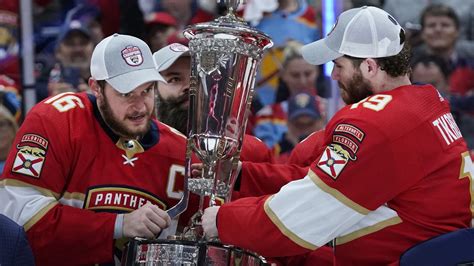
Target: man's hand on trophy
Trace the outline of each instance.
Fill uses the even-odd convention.
[[[201,177],[202,173],[203,165],[202,163],[193,163],[191,166],[191,175],[193,178],[197,178]]]
[[[136,210],[130,213],[124,215],[123,222],[123,237],[142,237],[151,239],[156,237],[161,231],[163,229],[169,226],[171,222],[170,218],[166,211],[161,210],[159,207],[148,202],[148,203]]]
[[[212,207],[206,208],[202,217],[202,225],[204,233],[204,234],[208,239],[218,237],[218,233],[216,221],[218,211],[220,207],[218,206],[214,206]]]

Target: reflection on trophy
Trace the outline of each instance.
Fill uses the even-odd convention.
[[[190,40],[189,45],[191,56],[190,106],[188,116],[188,132],[184,188],[183,196],[179,203],[168,210],[168,214],[173,218],[186,210],[190,191],[200,196],[199,210],[193,217],[188,228],[181,235],[177,235],[167,240],[145,240],[135,239],[130,242],[125,259],[125,265],[264,265],[266,260],[252,252],[229,246],[225,246],[216,241],[205,240],[202,234],[200,219],[206,203],[210,206],[229,201],[237,173],[237,168],[245,130],[253,95],[256,72],[265,49],[272,46],[271,38],[252,28],[233,14],[240,2],[239,0],[221,0],[228,6],[228,14],[208,23],[193,24],[185,30],[184,35]],[[191,176],[191,165],[195,157],[199,158],[203,165],[202,175],[198,177]]]

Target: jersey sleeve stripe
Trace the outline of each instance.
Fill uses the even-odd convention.
[[[402,222],[401,218],[398,215],[395,211],[391,209],[386,206],[380,206],[378,209],[370,213],[366,216],[360,221],[346,231],[341,234],[343,236],[336,238],[336,245],[343,244],[364,236],[378,231],[390,226],[398,224]]]
[[[75,200],[84,201],[86,197],[84,193],[74,192],[65,192],[62,198],[63,199],[71,200]]]
[[[26,232],[27,231],[35,224],[48,212],[58,204],[58,202],[54,201],[56,202],[52,202],[43,208],[34,215],[28,222],[24,224],[24,228]]]
[[[365,215],[369,214],[370,210],[358,204],[347,197],[339,191],[329,186],[321,180],[317,174],[311,170],[309,170],[308,175],[317,187],[318,187],[325,192],[331,195],[339,201],[350,208],[359,213],[363,215]]]
[[[43,216],[46,212],[59,202],[53,197],[44,195],[33,187],[4,186],[0,186],[0,202],[5,202],[6,204],[0,205],[0,213],[2,213],[20,225],[25,226],[25,231]]]
[[[28,183],[13,179],[5,179],[1,181],[0,182],[0,188],[8,186],[13,187],[29,187],[34,189],[39,192],[43,195],[48,197],[52,197],[56,199],[59,199],[60,195],[59,193],[56,193],[48,189],[32,185]]]
[[[311,250],[315,250],[319,247],[311,243],[301,238],[297,235],[292,232],[287,228],[285,226],[280,220],[278,217],[269,206],[269,201],[275,196],[270,196],[266,201],[264,205],[264,208],[267,215],[270,219],[279,229],[282,233],[294,242],[303,247]]]
[[[315,250],[314,249],[324,245],[348,230],[360,221],[365,216],[360,213],[347,206],[334,197],[317,186],[308,175],[305,178],[291,182],[281,188],[279,192],[275,194],[265,202],[264,210],[268,217],[283,234],[302,247]],[[336,228],[334,224],[340,224]]]
[[[79,199],[70,198],[66,198],[64,197],[60,199],[59,202],[61,204],[78,208],[83,208],[84,204],[84,201]]]

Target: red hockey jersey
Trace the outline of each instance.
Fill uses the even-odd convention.
[[[74,264],[88,264],[109,262],[113,261],[113,236],[116,213],[129,212],[140,207],[149,201],[165,210],[175,205],[180,198],[184,171],[185,137],[173,129],[157,121],[152,121],[150,131],[141,141],[132,143],[126,142],[113,133],[105,124],[98,112],[94,97],[83,94],[64,93],[46,100],[34,107],[25,120],[16,137],[13,150],[8,157],[2,179],[1,198],[8,197],[7,205],[2,207],[2,212],[25,227],[38,264],[60,264],[66,262]]]
[[[241,197],[259,196],[267,194],[272,194],[278,192],[280,188],[290,182],[304,177],[308,171],[309,167],[319,154],[317,150],[324,149],[323,140],[324,142],[324,129],[313,133],[295,147],[290,156],[289,161],[285,164],[263,163],[253,160],[247,160],[242,163],[241,178],[239,187],[241,191],[239,195]]]
[[[6,163],[0,186],[0,211],[25,227],[38,264],[89,264],[111,262],[115,251],[113,237],[116,214],[133,211],[149,201],[165,210],[175,205],[182,196],[186,142],[186,138],[177,131],[155,120],[152,121],[149,133],[139,142],[123,141],[106,126],[99,113],[93,95],[66,93],[48,99],[35,106],[28,115],[18,133],[14,144]],[[247,137],[242,152],[242,160],[250,159],[263,161],[272,159],[270,152],[255,152],[256,147],[266,146],[260,141]],[[187,211],[181,215],[180,223],[185,226],[189,217],[196,212],[197,196],[191,195],[190,203]]]
[[[258,198],[248,198],[229,203],[221,207],[217,218],[220,241],[253,250],[265,256],[288,256],[308,252],[331,242],[335,247],[335,264],[340,265],[381,265],[396,264],[403,251],[417,243],[443,233],[470,226],[472,216],[471,209],[472,178],[474,174],[474,167],[461,134],[451,115],[448,104],[432,86],[415,86],[409,85],[372,96],[340,110],[328,124],[325,131],[325,146],[312,164],[305,178],[291,182],[274,195]]]
[[[295,164],[304,167],[310,166],[311,164],[316,158],[320,153],[320,149],[324,149],[325,145],[324,144],[324,137],[325,131],[323,129],[313,133],[306,138],[295,146],[291,153],[287,163],[290,164]]]

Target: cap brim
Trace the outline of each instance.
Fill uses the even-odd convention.
[[[158,64],[156,64],[156,69],[160,72],[165,70],[169,68],[176,60],[182,56],[190,56],[190,52],[188,51],[185,51],[181,52],[168,52],[165,54],[161,54],[158,52],[154,53],[153,55],[155,62],[161,62]],[[163,59],[158,58],[161,56],[166,57],[167,55],[167,58]]]
[[[303,110],[297,110],[290,114],[288,118],[289,120],[293,120],[298,117],[305,115],[312,117],[314,119],[320,119],[321,117],[321,115],[313,111],[307,110],[301,109]]]
[[[135,89],[139,86],[148,82],[159,81],[165,81],[161,75],[153,67],[148,69],[144,69],[136,71],[129,72],[112,78],[105,80],[120,93],[129,93]]]
[[[343,56],[343,55],[331,49],[326,45],[326,39],[322,39],[306,45],[301,48],[301,52],[304,59],[311,64],[316,65],[321,65],[336,59]]]

